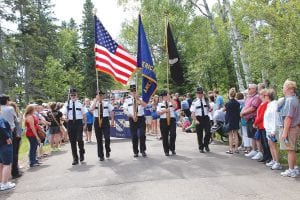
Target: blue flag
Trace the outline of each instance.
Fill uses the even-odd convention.
[[[148,103],[150,98],[155,92],[157,88],[157,82],[156,75],[154,71],[154,68],[152,59],[145,33],[142,23],[140,14],[139,16],[138,37],[138,45],[137,66],[141,68],[142,68],[142,98],[144,102]]]

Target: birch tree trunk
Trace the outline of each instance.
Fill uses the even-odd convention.
[[[219,34],[214,22],[213,16],[210,10],[206,0],[203,0],[203,4],[198,4],[198,0],[194,1],[195,0],[189,0],[189,2],[199,10],[202,14],[203,15],[208,18],[210,25],[211,28],[214,34],[215,34],[219,44],[222,44],[222,42]],[[228,72],[229,83],[231,82],[229,81],[235,77],[232,75],[232,71],[233,69],[230,61],[223,49],[222,51],[222,55],[225,61],[227,70]],[[226,15],[225,11],[224,14],[222,16],[223,21],[225,21]],[[234,57],[233,56],[234,62],[238,64],[238,59],[237,59]],[[239,77],[241,77],[239,73],[240,73],[240,71],[236,71],[236,74],[239,74]],[[201,9],[204,8],[205,10],[205,12]],[[241,84],[242,88],[244,88],[243,84],[242,86]],[[232,85],[228,86],[231,87],[231,86]],[[220,3],[219,0],[218,2]],[[242,81],[243,83],[243,80]]]
[[[240,68],[238,61],[238,51],[236,45],[234,41],[233,31],[231,29],[230,34],[230,38],[232,50],[232,54],[233,58],[234,66],[235,71],[238,83],[239,91],[244,91],[245,89],[243,79],[241,75]]]
[[[235,24],[234,23],[234,19],[232,15],[231,16],[230,5],[229,0],[224,0],[225,8],[228,14],[228,18],[231,28],[233,34],[233,38],[234,42],[237,45],[241,61],[244,73],[245,81],[247,85],[252,82],[251,74],[250,72],[250,68],[246,61],[245,57],[246,57],[244,52],[243,49],[243,45],[240,34],[236,28]]]
[[[3,43],[4,40],[2,35],[3,35],[1,24],[0,25],[0,61],[4,60],[3,59],[3,52],[2,48],[4,45],[3,46],[4,41]],[[0,70],[0,94],[4,93],[3,82],[3,70]]]
[[[238,89],[239,91],[243,91],[245,90],[243,77],[241,76],[241,72],[239,62],[238,51],[236,45],[234,41],[233,33],[231,29],[231,31],[228,31],[225,25],[225,30],[227,32],[229,32],[229,34],[231,46],[232,51],[231,52],[233,59],[234,68],[236,76],[238,83]],[[219,11],[222,17],[222,20],[224,24],[226,23],[227,12],[225,8],[224,9],[224,5],[222,7],[220,0],[218,0],[218,5]],[[226,0],[223,0],[223,5],[224,3],[225,5],[224,1]]]

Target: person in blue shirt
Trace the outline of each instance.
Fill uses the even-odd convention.
[[[5,119],[1,118],[0,119],[0,174],[1,172],[0,179],[0,190],[2,191],[10,189],[15,187],[15,183],[9,182],[8,181],[11,174],[11,165],[13,161],[13,152],[12,139],[12,135],[11,128],[9,124]]]
[[[87,118],[85,130],[86,134],[86,141],[89,143],[91,143],[92,132],[92,128],[94,121],[94,117],[92,112],[90,112],[90,106],[91,108],[90,101],[87,97],[84,102],[84,105],[85,107],[88,112],[86,114],[86,118]]]
[[[220,109],[224,106],[224,102],[223,97],[219,95],[219,91],[216,89],[214,89],[214,94],[216,99],[215,104],[215,110],[219,110]]]

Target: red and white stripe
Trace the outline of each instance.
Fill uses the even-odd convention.
[[[132,74],[136,69],[137,67],[137,63],[136,58],[135,58],[126,51],[123,47],[119,45],[116,50],[115,54],[112,53],[105,48],[101,46],[96,44],[95,47],[95,54],[96,68],[97,70],[108,74],[114,77],[115,80],[123,84],[123,85],[127,84],[127,83],[130,78]]]

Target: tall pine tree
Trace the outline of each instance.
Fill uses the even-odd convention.
[[[94,23],[93,12],[94,6],[91,0],[86,0],[84,4],[83,18],[82,31],[83,51],[84,57],[83,66],[83,70],[85,74],[85,80],[84,82],[87,96],[93,96],[95,93],[97,87],[96,74],[95,66],[94,45],[95,32],[94,29]],[[103,73],[99,72],[99,88],[103,90],[107,90],[111,88],[113,86],[112,79],[107,75]]]

